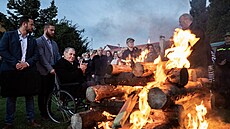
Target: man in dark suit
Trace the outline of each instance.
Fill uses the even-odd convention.
[[[20,29],[13,31],[5,32],[1,40],[0,45],[0,55],[2,58],[2,63],[0,71],[1,71],[1,87],[2,85],[1,94],[3,97],[7,97],[6,107],[6,111],[5,126],[3,129],[8,129],[12,128],[14,119],[14,115],[16,108],[16,103],[17,97],[21,96],[25,96],[26,104],[26,112],[28,120],[33,127],[37,127],[41,126],[34,121],[34,100],[33,95],[36,95],[37,91],[36,91],[39,80],[39,75],[36,69],[36,63],[38,59],[39,54],[38,53],[36,41],[30,33],[31,33],[34,27],[34,22],[31,18],[27,17],[22,17],[20,20]]]
[[[40,56],[39,62],[37,62],[37,68],[40,73],[41,77],[41,91],[38,97],[38,106],[40,111],[40,115],[41,115],[43,119],[48,119],[48,113],[47,115],[46,105],[48,97],[48,96],[52,91],[54,87],[54,83],[55,71],[53,67],[57,61],[61,58],[60,56],[58,47],[56,42],[53,40],[51,39],[54,37],[55,31],[55,27],[52,23],[48,23],[44,25],[44,34],[40,37],[36,39]]]

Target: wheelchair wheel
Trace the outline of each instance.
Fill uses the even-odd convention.
[[[67,92],[63,90],[58,90],[60,91],[55,91],[50,94],[47,103],[47,111],[49,116],[51,120],[57,123],[66,123],[70,121],[71,120],[71,116],[75,113],[76,109],[76,106],[74,98]]]
[[[90,103],[89,105],[86,101],[86,99],[80,98],[75,98],[76,108],[76,112],[86,111],[90,109]]]

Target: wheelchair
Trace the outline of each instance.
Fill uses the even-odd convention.
[[[66,83],[62,84],[59,79],[57,75],[55,73],[55,84],[54,89],[50,94],[46,105],[46,109],[48,113],[49,118],[56,123],[66,123],[70,122],[72,115],[78,112],[83,111],[89,110],[89,104],[87,104],[85,99],[79,97],[75,98],[66,90],[62,90],[61,87],[68,87],[79,85],[79,83]]]

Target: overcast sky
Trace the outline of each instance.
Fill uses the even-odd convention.
[[[106,44],[126,46],[124,41],[129,37],[135,38],[135,45],[140,44],[147,43],[148,38],[153,42],[159,42],[159,35],[164,35],[168,39],[173,33],[175,28],[179,27],[178,22],[179,16],[183,13],[188,13],[190,9],[189,0],[55,0],[55,3],[58,8],[58,19],[66,18],[79,26],[79,29],[85,29],[85,33],[83,33],[83,36],[88,38],[90,42],[90,47],[95,49],[99,47],[104,47]],[[6,14],[6,8],[7,0],[0,0],[0,11]],[[41,8],[47,8],[50,4],[51,0],[41,0]]]

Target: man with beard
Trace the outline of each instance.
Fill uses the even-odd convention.
[[[44,33],[41,37],[37,38],[37,43],[40,56],[39,60],[37,64],[37,68],[40,73],[41,77],[41,87],[40,92],[38,96],[38,105],[42,119],[48,119],[48,113],[47,115],[46,105],[48,97],[48,96],[52,91],[54,87],[55,77],[55,71],[53,67],[57,61],[61,58],[57,44],[52,38],[54,37],[55,32],[55,28],[54,24],[50,23],[48,23],[44,25]]]
[[[33,30],[34,26],[34,21],[28,17],[24,16],[20,18],[20,29],[13,31],[5,32],[0,42],[0,55],[2,58],[2,63],[0,71],[1,71],[1,94],[3,97],[7,97],[6,104],[6,112],[5,125],[3,129],[9,129],[13,128],[14,115],[16,110],[16,103],[17,97],[21,96],[25,96],[26,110],[27,117],[28,121],[32,127],[39,127],[41,126],[34,121],[35,114],[34,111],[34,100],[33,96],[37,94],[37,87],[39,80],[39,74],[36,69],[36,63],[38,59],[39,55],[38,53],[36,41],[34,37],[30,34]]]

